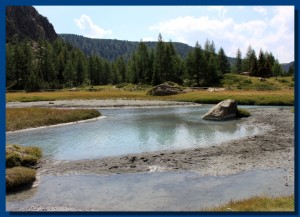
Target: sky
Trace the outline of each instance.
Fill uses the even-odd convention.
[[[207,39],[214,42],[217,51],[222,46],[227,56],[236,57],[236,53],[238,48],[240,49],[244,58],[249,46],[253,48],[258,56],[260,50],[271,52],[278,59],[280,63],[288,63],[294,60],[294,48],[295,44],[294,31],[294,6],[34,6],[40,14],[46,17],[53,25],[57,33],[67,33],[80,35],[91,38],[114,39],[133,41],[156,41],[160,32],[164,41],[182,42],[194,47],[197,41],[203,47]]]

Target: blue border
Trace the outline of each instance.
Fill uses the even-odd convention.
[[[299,45],[298,41],[299,13],[300,0],[245,0],[241,1],[233,0],[206,0],[202,1],[198,0],[146,0],[142,1],[134,0],[113,0],[107,1],[87,0],[83,1],[79,0],[5,0],[0,2],[0,26],[2,31],[0,31],[0,49],[1,53],[0,58],[0,71],[2,72],[0,75],[0,89],[2,94],[0,94],[0,119],[4,123],[0,125],[1,148],[1,174],[2,180],[0,186],[1,199],[0,210],[0,216],[16,216],[20,215],[25,216],[38,216],[42,215],[53,216],[64,216],[68,215],[77,216],[89,216],[93,215],[112,216],[124,215],[127,216],[137,216],[141,215],[154,216],[162,216],[189,215],[198,216],[202,215],[209,216],[220,216],[218,215],[235,216],[237,215],[250,216],[254,215],[259,216],[272,215],[293,216],[299,214],[299,197],[298,199],[299,191],[298,185],[299,177],[298,169],[299,163],[298,158],[299,154],[298,141],[299,130],[298,126],[299,120],[299,110],[298,106],[299,98],[299,69],[298,65],[299,61]],[[181,213],[171,212],[162,213],[152,212],[91,212],[86,213],[82,212],[71,213],[67,212],[49,212],[45,213],[39,212],[16,213],[10,212],[6,212],[5,201],[5,162],[3,159],[5,159],[5,117],[5,7],[8,5],[294,5],[296,10],[295,17],[295,212],[293,213],[222,213],[209,213],[185,212]]]

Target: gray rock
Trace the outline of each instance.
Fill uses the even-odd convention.
[[[174,86],[173,86],[166,84],[160,84],[160,85],[153,87],[149,92],[149,94],[156,96],[172,95],[177,94],[182,92],[181,88]]]
[[[212,108],[203,116],[202,115],[202,119],[207,120],[218,120],[216,121],[222,120],[226,120],[237,117],[236,116],[237,110],[237,103],[236,101],[231,99],[227,99],[219,103]]]

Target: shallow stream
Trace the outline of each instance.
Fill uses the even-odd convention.
[[[102,211],[196,211],[231,201],[258,195],[265,195],[272,196],[293,194],[294,184],[286,184],[285,178],[289,173],[282,169],[273,169],[271,170],[261,170],[245,171],[234,175],[224,176],[204,176],[194,171],[163,172],[108,175],[73,175],[57,176],[47,175],[41,176],[38,187],[12,194],[6,195],[6,211],[19,210],[35,210],[34,205],[47,208],[61,207],[85,210]],[[98,120],[64,126],[60,126],[6,134],[6,142],[27,145],[35,145],[41,147],[45,156],[57,160],[74,160],[98,158],[150,151],[156,151],[203,147],[256,134],[262,130],[259,126],[246,126],[241,119],[222,122],[205,121],[200,118],[211,106],[206,105],[192,107],[109,109],[100,110],[105,118]]]
[[[205,106],[188,107],[154,108],[106,109],[100,110],[102,114],[105,118],[97,120],[70,125],[39,129],[20,132],[10,133],[6,134],[6,143],[15,144],[19,144],[27,146],[33,145],[42,148],[45,157],[50,157],[59,160],[72,160],[89,159],[143,152],[150,151],[173,150],[202,147],[212,145],[226,141],[256,134],[261,130],[257,127],[245,126],[242,124],[242,120],[234,120],[222,122],[205,121],[200,117],[207,112],[211,105],[203,105]]]
[[[165,172],[111,175],[110,176],[82,175],[56,176],[42,176],[38,187],[15,194],[11,194],[6,197],[6,210],[12,210],[21,209],[25,210],[33,206],[38,206],[46,208],[57,207],[66,207],[76,209],[99,211],[199,211],[202,209],[222,204],[232,200],[244,199],[252,196],[263,195],[273,196],[293,194],[294,188],[292,185],[286,186],[284,177],[287,173],[284,169],[275,169],[271,170],[260,170],[248,171],[228,176],[201,176],[201,174],[192,171],[176,172]]]

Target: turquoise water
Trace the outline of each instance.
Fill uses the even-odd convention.
[[[32,145],[41,147],[45,157],[49,157],[58,160],[70,160],[89,159],[121,155],[132,153],[139,153],[148,151],[171,150],[190,148],[203,147],[218,143],[251,135],[258,133],[260,129],[248,126],[246,127],[242,124],[242,120],[234,120],[222,122],[205,121],[201,119],[202,115],[207,112],[211,105],[203,105],[205,106],[187,107],[155,108],[105,109],[100,111],[105,118],[93,121],[49,128],[46,128],[7,134],[6,139],[7,143],[19,144],[28,146]]]

